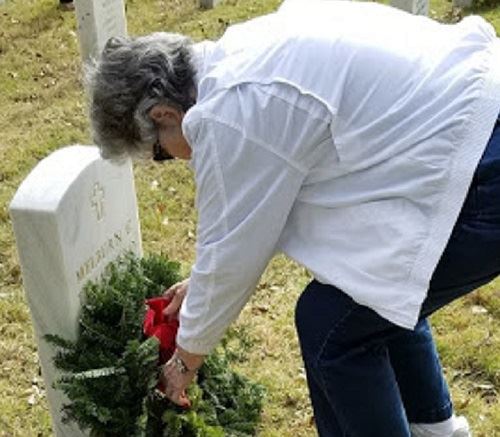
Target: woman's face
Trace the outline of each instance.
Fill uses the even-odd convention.
[[[183,112],[163,104],[160,104],[155,106],[150,110],[149,115],[158,127],[158,146],[161,147],[164,156],[165,152],[175,158],[184,159],[191,159],[191,149],[184,136],[182,130],[182,121],[184,116]]]

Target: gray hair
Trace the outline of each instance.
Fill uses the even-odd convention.
[[[152,149],[152,145],[157,141],[157,127],[148,114],[152,107],[158,104],[164,104],[185,112],[194,104],[195,71],[192,59],[192,40],[179,34],[163,33],[155,33],[147,36],[133,38],[123,37],[114,37],[108,40],[99,59],[86,67],[86,80],[90,103],[90,118],[94,142],[100,147],[102,156],[106,158],[122,158],[126,156],[139,156]]]

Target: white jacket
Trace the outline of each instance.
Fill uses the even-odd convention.
[[[185,116],[182,129],[193,151],[192,164],[196,179],[199,216],[196,259],[186,299],[182,307],[178,345],[193,353],[209,353],[245,304],[267,264],[276,251],[282,251],[308,268],[319,281],[337,286],[359,303],[367,306],[394,323],[410,329],[415,325],[432,274],[445,247],[464,200],[476,166],[485,147],[500,108],[500,49],[493,28],[479,17],[470,17],[455,25],[445,25],[376,3],[334,2],[289,2],[279,12],[230,27],[219,41],[197,45],[198,101]]]

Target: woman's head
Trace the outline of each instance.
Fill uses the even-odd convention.
[[[195,72],[192,60],[191,40],[183,35],[164,33],[156,33],[147,36],[134,38],[111,38],[107,43],[101,55],[100,59],[87,68],[87,80],[90,102],[90,116],[94,141],[101,149],[102,155],[107,158],[116,158],[150,154],[153,146],[158,139],[158,125],[150,115],[151,109],[159,105],[171,108],[182,113],[186,112],[195,102]]]

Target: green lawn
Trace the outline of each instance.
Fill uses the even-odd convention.
[[[8,204],[20,182],[38,161],[60,146],[76,143],[89,143],[88,125],[80,74],[80,62],[73,14],[59,12],[56,0],[8,0],[0,9],[0,309],[0,436],[51,436],[50,424],[27,305],[24,296],[8,210]],[[241,371],[265,384],[268,392],[260,436],[314,436],[306,385],[293,325],[294,302],[308,278],[304,269],[279,256],[267,270],[252,301],[237,323],[247,329],[255,345],[247,362],[241,364]],[[439,347],[458,411],[468,416],[477,437],[500,436],[500,405],[498,398],[500,387],[500,285],[491,284],[433,317]],[[162,166],[142,162],[136,165],[136,178],[144,245],[146,252],[162,252],[180,261],[187,273],[194,254],[193,249],[196,216],[193,206],[193,182],[188,166],[182,163],[168,163]],[[135,34],[164,30],[184,32],[196,39],[215,38],[223,32],[227,25],[276,9],[280,0],[228,0],[215,10],[200,11],[195,0],[127,0],[128,33]],[[439,20],[449,16],[450,3],[443,0],[432,1],[431,14]],[[490,8],[480,12],[500,30],[500,9]]]

